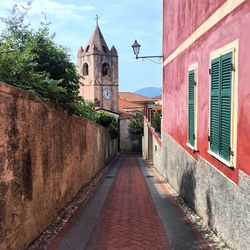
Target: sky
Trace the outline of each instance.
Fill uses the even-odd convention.
[[[119,61],[119,90],[132,92],[145,87],[161,87],[162,83],[162,67],[161,62],[156,59],[155,62],[141,59],[136,60],[131,46],[136,38],[141,45],[140,56],[157,55],[162,55],[162,0],[85,0],[33,0],[32,6],[28,13],[27,20],[33,27],[38,27],[44,19],[42,12],[46,14],[47,19],[50,23],[50,31],[56,33],[55,41],[69,49],[73,62],[76,63],[76,56],[78,48],[82,46],[85,48],[95,28],[96,24],[95,17],[97,13],[99,17],[99,26],[106,41],[110,49],[114,45],[118,51]],[[15,2],[20,6],[26,3],[26,1],[0,0],[0,17],[4,17],[8,16],[8,11]],[[4,24],[0,22],[0,31],[4,28]]]

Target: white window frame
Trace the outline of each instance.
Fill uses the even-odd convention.
[[[187,78],[187,107],[189,107],[189,72],[192,70],[194,70],[195,77],[195,81],[196,83],[194,87],[194,113],[195,111],[194,118],[195,119],[194,124],[195,128],[194,129],[195,139],[194,146],[192,146],[189,142],[188,133],[189,135],[188,126],[189,108],[187,108],[187,141],[186,145],[191,149],[194,151],[197,151],[198,149],[197,143],[198,135],[198,62],[196,62],[194,63],[188,67]]]
[[[239,43],[239,39],[237,39],[233,41],[218,49],[211,52],[210,55],[210,59],[209,64],[211,70],[211,64],[212,60],[226,54],[230,52],[232,52],[232,61],[234,68],[232,71],[231,104],[231,126],[230,145],[232,152],[233,150],[233,155],[230,155],[230,161],[227,161],[217,154],[213,152],[210,148],[210,142],[208,142],[208,153],[220,161],[227,166],[232,168],[236,168],[237,150],[237,127],[238,105],[238,63]],[[211,99],[211,90],[210,86],[211,82],[211,75],[209,78],[209,111],[208,128],[209,134],[207,135],[210,135],[210,119],[211,109],[210,105]]]

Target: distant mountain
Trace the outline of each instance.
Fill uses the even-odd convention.
[[[162,89],[158,87],[145,87],[147,88],[143,88],[138,90],[133,93],[135,93],[139,95],[140,95],[151,98],[157,96],[158,96],[162,94]]]

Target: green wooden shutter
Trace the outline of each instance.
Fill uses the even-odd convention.
[[[211,62],[211,89],[210,110],[210,149],[214,152],[218,154],[219,154],[220,140],[220,88],[220,74],[221,70],[220,61],[220,56],[219,58],[213,59]]]
[[[194,146],[195,138],[195,106],[194,108],[195,102],[195,72],[196,71],[193,70],[189,71],[189,79],[188,83],[189,87],[188,96],[188,109],[189,107],[188,114],[188,141],[190,145]]]
[[[220,100],[221,112],[220,110],[221,115],[220,128],[220,154],[224,159],[229,161],[230,159],[230,149],[231,121],[231,96],[232,74],[232,52],[226,54],[221,57],[221,91],[220,96],[221,96]]]

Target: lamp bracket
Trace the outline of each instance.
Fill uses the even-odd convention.
[[[136,56],[136,59],[140,59],[153,58],[163,58],[163,56]]]

